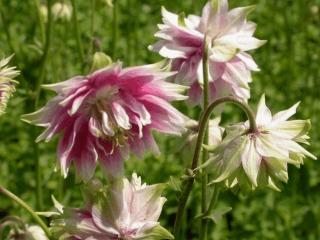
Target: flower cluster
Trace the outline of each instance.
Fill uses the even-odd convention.
[[[266,43],[253,37],[256,28],[256,24],[247,20],[247,15],[253,10],[252,6],[232,9],[228,11],[228,0],[214,0],[207,3],[204,8],[201,17],[192,15],[186,17],[174,14],[163,8],[162,13],[164,24],[159,24],[160,31],[154,35],[161,39],[149,48],[157,52],[162,56],[173,60],[172,64],[173,70],[179,72],[173,79],[178,83],[187,85],[191,87],[189,91],[190,101],[193,104],[199,104],[202,100],[202,87],[203,83],[202,68],[202,60],[206,41],[208,45],[209,64],[209,81],[210,85],[211,101],[220,97],[232,95],[245,101],[250,97],[249,83],[252,81],[251,76],[251,71],[259,71],[257,65],[247,51],[255,49]]]
[[[205,5],[201,16],[191,15],[187,17],[182,14],[178,15],[162,9],[163,24],[159,24],[159,30],[155,35],[159,40],[150,49],[171,60],[171,70],[166,72],[161,63],[149,65],[124,68],[120,62],[112,63],[111,58],[100,52],[94,55],[91,73],[85,76],[75,76],[63,82],[42,86],[57,93],[44,107],[37,111],[23,116],[24,121],[46,129],[35,141],[49,141],[59,135],[59,143],[57,151],[59,166],[63,176],[67,177],[70,166],[75,165],[77,173],[87,184],[84,190],[84,205],[80,208],[72,208],[64,207],[54,199],[54,203],[58,212],[44,213],[55,218],[51,221],[51,233],[61,239],[86,240],[157,240],[174,238],[158,221],[166,198],[162,197],[165,184],[146,185],[134,172],[131,181],[123,177],[123,160],[129,158],[131,152],[141,159],[147,150],[159,155],[160,151],[153,135],[153,131],[173,135],[180,135],[188,128],[195,131],[186,138],[188,143],[193,143],[196,137],[197,142],[190,175],[214,163],[214,178],[211,183],[224,183],[231,188],[235,186],[252,189],[262,186],[268,186],[279,191],[279,181],[288,182],[288,163],[300,167],[305,157],[316,158],[299,144],[308,144],[308,134],[311,124],[309,120],[288,120],[296,111],[298,104],[273,116],[266,105],[264,95],[260,101],[255,115],[246,103],[250,97],[251,72],[260,70],[248,51],[258,48],[266,42],[253,37],[257,25],[247,20],[248,14],[253,10],[252,6],[229,10],[228,0],[211,0]],[[225,129],[219,126],[221,115],[210,121],[210,115],[214,108],[223,102],[232,102],[243,108],[250,121],[229,126]],[[14,79],[19,72],[13,67],[7,67],[11,57],[0,60],[0,115],[4,112],[9,98],[16,88]],[[189,103],[202,105],[204,88],[208,86],[210,102],[218,100],[203,111],[199,123],[188,118],[171,105],[172,101],[188,99],[182,93],[188,89]],[[189,175],[181,196],[174,229],[178,237],[183,212],[194,181]],[[46,240],[51,234],[43,222],[43,231],[36,226],[27,227],[17,235],[34,240]],[[54,19],[69,20],[72,14],[71,6],[57,1],[52,8]],[[107,187],[97,180],[92,180],[98,162],[110,180]],[[202,148],[210,151],[209,160],[197,167]],[[207,213],[204,200],[201,213],[204,220],[215,205],[211,203]],[[203,146],[202,141],[205,136],[209,137],[208,146]],[[2,192],[12,198],[12,193]],[[43,7],[42,12],[45,18],[46,11]],[[216,188],[213,197],[219,192]],[[205,179],[203,186],[208,185]],[[111,6],[113,1],[107,1]],[[203,157],[209,155],[204,152]]]
[[[126,178],[116,180],[109,189],[104,189],[100,182],[93,180],[85,190],[84,194],[86,201],[83,208],[65,208],[55,200],[55,205],[59,213],[51,213],[51,215],[57,215],[51,224],[53,233],[54,232],[62,239],[72,239],[83,240],[88,239],[121,240],[119,239],[127,240],[148,239],[152,240],[169,239],[173,239],[173,236],[161,226],[158,220],[165,202],[167,198],[161,197],[162,192],[164,188],[163,184],[148,185],[142,184],[141,179],[134,173],[130,182]]]
[[[103,168],[109,174],[121,173],[123,159],[128,158],[130,150],[140,157],[142,156],[144,151],[148,149],[157,154],[159,150],[151,132],[153,130],[165,133],[177,135],[184,131],[184,123],[187,118],[169,104],[169,101],[186,99],[180,93],[185,87],[163,81],[174,73],[161,71],[156,64],[123,69],[120,63],[116,63],[111,66],[98,70],[87,76],[76,76],[69,80],[56,84],[43,86],[56,92],[57,96],[48,102],[46,106],[34,113],[23,116],[26,122],[47,128],[38,138],[37,141],[43,140],[48,141],[58,134],[62,134],[58,149],[58,156],[63,174],[65,177],[73,160],[80,176],[87,181],[92,177],[98,160]]]
[[[280,190],[277,186],[279,181],[287,182],[288,178],[287,165],[292,164],[298,167],[302,164],[305,156],[315,159],[317,158],[297,143],[303,143],[308,144],[308,138],[307,134],[311,125],[309,120],[288,120],[291,116],[295,114],[298,104],[296,104],[289,109],[278,113],[273,116],[265,104],[265,98],[263,95],[258,106],[255,120],[257,124],[258,128],[255,132],[249,132],[249,122],[229,126],[226,130],[227,134],[219,147],[215,150],[213,159],[211,159],[219,169],[219,176],[212,182],[218,182],[225,181],[228,187],[232,187],[238,184],[243,187],[253,189],[259,186],[269,186],[276,190]]]
[[[0,115],[4,113],[9,99],[15,90],[15,85],[17,82],[13,79],[19,75],[19,71],[16,70],[16,67],[8,67],[9,62],[13,56],[10,56],[10,57],[2,59],[0,62]]]

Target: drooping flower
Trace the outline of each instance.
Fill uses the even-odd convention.
[[[162,192],[164,188],[164,184],[145,185],[141,183],[141,178],[134,173],[130,182],[127,178],[119,179],[108,189],[103,188],[100,182],[92,181],[84,192],[86,201],[83,208],[66,208],[55,201],[56,208],[59,212],[51,224],[53,232],[62,239],[70,239],[85,240],[89,239],[102,240],[130,240],[147,239],[151,240],[170,239],[174,237],[164,228],[160,224],[158,220],[165,202],[167,198],[161,197]]]
[[[268,186],[278,190],[277,184],[279,181],[288,182],[288,172],[287,165],[292,164],[298,167],[303,164],[303,160],[306,156],[313,159],[317,158],[298,144],[303,143],[308,144],[308,138],[307,134],[311,126],[310,120],[288,120],[291,116],[295,114],[298,104],[296,104],[289,109],[278,113],[273,116],[265,104],[265,98],[263,95],[257,108],[256,121],[258,128],[257,132],[249,132],[249,126],[248,122],[234,125],[228,128],[226,136],[219,147],[214,152],[214,158],[211,160],[219,170],[219,176],[212,182],[219,182],[224,181],[228,187],[232,187],[238,184],[244,187],[253,189],[259,186]]]
[[[172,59],[172,69],[179,72],[174,79],[177,83],[191,86],[189,91],[190,103],[195,104],[199,104],[202,99],[202,87],[203,83],[202,68],[202,60],[205,38],[209,39],[209,80],[211,101],[219,97],[231,95],[245,101],[250,97],[249,84],[252,80],[251,75],[251,71],[259,71],[258,67],[247,51],[255,49],[266,43],[253,37],[256,28],[256,24],[247,20],[247,15],[253,10],[253,6],[238,8],[228,11],[228,0],[214,0],[207,3],[204,8],[201,17],[191,15],[186,18],[182,15],[176,15],[162,8],[163,24],[158,25],[160,30],[154,35],[161,39],[149,48],[166,58]]]
[[[118,174],[122,167],[122,159],[127,158],[131,149],[140,158],[146,149],[149,149],[158,155],[159,150],[151,133],[152,129],[163,133],[179,135],[184,129],[184,123],[187,118],[168,103],[173,100],[182,100],[186,98],[179,93],[186,88],[163,80],[175,73],[160,71],[158,64],[126,68],[124,70],[119,62],[111,66],[98,70],[87,76],[77,76],[60,83],[43,86],[54,91],[58,94],[39,111],[24,116],[24,120],[32,124],[47,128],[36,140],[50,141],[54,135],[61,134],[58,150],[58,157],[63,175],[66,176],[71,162],[74,162],[78,172],[84,180],[91,179],[98,159],[104,169],[110,174]]]
[[[57,2],[53,4],[52,9],[52,13],[55,20],[62,19],[60,20],[65,20],[67,21],[71,19],[72,15],[72,8],[69,4],[58,2]]]
[[[16,70],[16,67],[8,67],[9,62],[13,56],[13,54],[11,57],[5,58],[0,61],[0,115],[4,114],[9,99],[12,95],[15,90],[15,85],[17,82],[12,79],[19,75],[19,71]]]

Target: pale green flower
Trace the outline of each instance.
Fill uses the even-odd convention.
[[[218,176],[213,182],[220,182],[224,181],[228,187],[233,187],[238,184],[243,187],[247,187],[254,189],[259,186],[269,186],[279,191],[277,184],[279,181],[288,182],[288,172],[287,165],[292,164],[298,167],[303,164],[303,160],[306,156],[313,159],[317,158],[298,144],[300,143],[308,144],[308,138],[307,134],[311,126],[310,120],[287,120],[294,115],[299,104],[296,104],[289,109],[278,113],[273,116],[265,104],[264,94],[259,103],[256,115],[256,122],[258,127],[258,131],[253,133],[248,132],[249,128],[248,122],[234,125],[226,129],[226,136],[219,147],[214,150],[214,158],[209,161],[214,161],[215,167],[220,170]]]
[[[9,67],[7,66],[13,55],[10,56],[10,57],[0,60],[0,115],[4,114],[9,99],[15,91],[15,85],[17,82],[12,79],[19,75],[19,71],[16,70],[16,67]]]

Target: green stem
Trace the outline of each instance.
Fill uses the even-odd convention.
[[[127,29],[127,31],[128,37],[126,41],[127,41],[127,63],[130,67],[132,64],[132,51],[133,31],[134,27],[133,24],[133,20],[134,18],[132,12],[132,0],[127,0],[127,5],[128,13],[127,11],[128,18],[127,18],[129,22],[128,21],[127,27],[128,25],[129,29]]]
[[[47,22],[46,29],[45,43],[42,57],[41,58],[41,65],[39,78],[37,79],[35,89],[35,108],[37,108],[39,100],[41,90],[41,86],[44,80],[45,76],[45,72],[48,60],[49,52],[51,43],[52,29],[52,9],[51,11],[52,0],[47,0],[48,14],[48,18]]]
[[[15,51],[14,47],[12,43],[12,40],[10,32],[8,26],[9,25],[7,21],[6,20],[5,15],[3,11],[3,7],[0,2],[0,13],[3,26],[4,32],[6,36],[8,45],[9,45],[10,51],[13,53],[15,53]]]
[[[72,5],[73,9],[73,21],[74,29],[76,37],[77,48],[80,60],[80,61],[82,65],[82,69],[85,63],[85,60],[83,48],[80,36],[79,28],[78,24],[77,7],[77,0],[71,0]]]
[[[117,47],[118,37],[118,7],[119,3],[118,0],[114,0],[113,5],[113,20],[112,31],[113,35],[112,44],[112,59],[115,60],[116,56]]]
[[[95,27],[94,29],[95,23],[95,12],[96,4],[96,0],[90,0],[91,15],[90,30],[91,41],[90,44],[89,56],[92,56],[93,53],[95,49],[94,50],[95,33]]]
[[[49,229],[45,223],[43,221],[35,212],[30,206],[17,196],[8,190],[3,187],[0,186],[0,193],[4,194],[6,196],[14,201],[28,212],[42,229],[43,229],[45,233],[49,239],[53,239]]]
[[[46,38],[45,35],[45,28],[43,18],[41,11],[41,5],[39,0],[34,0],[34,4],[37,10],[37,18],[38,18],[40,34],[41,38],[41,42],[44,43]]]
[[[206,35],[203,50],[203,55],[202,59],[203,69],[203,109],[207,108],[209,104],[210,95],[209,88],[209,78],[208,59],[209,39]],[[204,168],[202,172],[201,185],[201,212],[202,214],[206,212],[207,210],[207,194],[208,174],[207,174],[205,169]],[[208,226],[206,223],[206,219],[202,219],[201,221],[200,236],[200,240],[206,240],[207,238],[207,230]],[[209,139],[209,128],[206,126],[207,129],[205,133],[203,144],[208,145]],[[206,162],[208,158],[208,151],[205,149],[203,149],[202,154],[202,163]]]
[[[215,108],[219,105],[223,103],[227,103],[227,102],[235,104],[241,108],[246,114],[250,124],[249,132],[257,132],[257,126],[255,120],[255,116],[253,112],[249,106],[245,103],[241,101],[234,97],[223,97],[215,101],[209,105],[202,115],[199,126],[199,131],[196,144],[192,162],[191,169],[192,170],[196,169],[198,165],[200,155],[205,134],[208,122],[211,114]],[[194,177],[190,177],[186,182],[185,187],[180,197],[179,202],[178,210],[176,216],[174,227],[174,234],[178,240],[181,226],[181,222],[187,201],[193,186]]]
[[[36,81],[35,87],[35,91],[34,110],[36,110],[38,106],[40,97],[41,90],[41,86],[44,80],[45,76],[45,72],[48,60],[50,46],[51,42],[52,28],[52,12],[51,10],[52,0],[47,0],[48,12],[48,16],[46,32],[45,43],[43,53],[41,60],[41,65],[39,78]],[[43,200],[42,185],[41,187],[42,178],[42,174],[40,162],[39,151],[37,143],[34,142],[33,146],[34,152],[34,156],[36,163],[36,198],[37,208],[42,211]],[[32,138],[35,139],[36,135],[37,135],[35,126],[32,129]]]

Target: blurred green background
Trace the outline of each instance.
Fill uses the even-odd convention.
[[[258,24],[256,37],[268,40],[267,44],[252,54],[261,68],[261,72],[254,74],[251,102],[255,105],[261,94],[266,93],[267,101],[273,112],[288,108],[298,101],[302,101],[296,118],[311,118],[313,126],[311,133],[311,145],[308,149],[317,156],[320,156],[320,31],[320,0],[229,0],[232,7],[256,4],[258,8],[248,17]],[[17,65],[22,72],[16,94],[10,101],[6,114],[0,117],[0,184],[5,186],[25,200],[31,205],[35,207],[35,165],[33,147],[32,127],[20,121],[20,115],[32,111],[33,94],[32,90],[39,76],[39,65],[43,51],[37,15],[36,0],[0,0],[1,19],[0,24],[0,57],[8,56],[15,52],[15,57],[11,64]],[[209,239],[253,239],[297,239],[316,240],[320,239],[320,163],[307,159],[304,166],[299,169],[289,166],[289,182],[280,193],[267,189],[255,191],[246,195],[223,192],[219,204],[234,208],[217,225],[211,224]],[[90,69],[90,57],[93,50],[103,51],[111,56],[124,62],[124,66],[152,63],[161,59],[158,55],[147,50],[147,46],[155,41],[153,35],[157,30],[156,24],[161,22],[160,7],[165,6],[169,11],[200,15],[205,0],[118,0],[116,9],[118,18],[117,31],[114,33],[113,17],[114,9],[106,4],[105,0],[80,0],[78,4],[79,29],[87,63],[85,69]],[[179,177],[191,161],[191,148],[184,144],[185,138],[176,138],[168,136],[157,136],[162,154],[159,158],[148,154],[145,159],[131,159],[125,164],[128,178],[134,170],[148,183],[165,182],[172,176]],[[44,82],[49,83],[65,80],[81,72],[82,65],[78,54],[74,26],[71,20],[57,20],[53,21],[52,38]],[[43,168],[44,209],[50,209],[52,205],[49,195],[54,194],[62,203],[74,206],[81,206],[80,183],[72,172],[64,183],[59,174],[53,171],[56,163],[56,149],[57,141],[39,144],[41,164]],[[196,234],[200,222],[192,217],[200,212],[200,184],[196,184],[185,219],[183,229],[185,239],[198,239]],[[165,196],[169,198],[161,219],[168,228],[172,228],[178,192],[169,188]],[[25,220],[29,219],[28,215],[0,195],[0,219],[8,214],[21,216]],[[238,112],[227,107],[223,118],[225,122],[234,122],[242,119]],[[190,109],[182,103],[175,105],[188,116],[195,117],[199,114],[199,109]],[[51,96],[48,92],[42,92],[41,105]],[[57,187],[63,183],[63,188]],[[95,6],[92,12],[93,1]],[[116,34],[117,40],[113,41]]]

